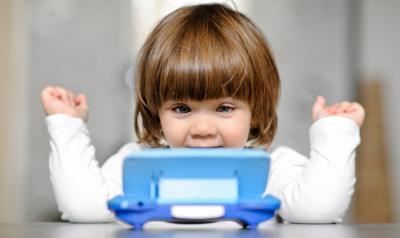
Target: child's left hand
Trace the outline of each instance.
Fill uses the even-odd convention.
[[[365,116],[365,111],[363,107],[357,102],[353,102],[343,101],[330,106],[326,106],[325,98],[321,96],[318,96],[313,106],[312,115],[313,123],[319,119],[330,116],[340,116],[348,118],[354,120],[360,128],[362,126]]]

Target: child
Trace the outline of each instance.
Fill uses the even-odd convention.
[[[209,4],[183,7],[166,16],[154,29],[143,46],[139,59],[136,78],[136,97],[135,130],[140,142],[126,144],[100,168],[95,158],[95,149],[91,142],[85,123],[88,117],[88,108],[85,95],[77,95],[60,87],[47,87],[42,91],[41,98],[44,109],[48,116],[46,120],[51,140],[50,171],[56,198],[63,219],[76,222],[92,222],[115,221],[114,215],[107,209],[107,201],[122,192],[122,162],[126,155],[144,148],[165,146],[174,147],[267,147],[273,139],[277,125],[276,110],[280,86],[279,75],[269,48],[261,32],[246,16],[221,4]],[[329,223],[341,221],[349,204],[355,185],[355,150],[360,141],[359,130],[364,118],[364,110],[358,103],[344,102],[326,107],[324,97],[318,97],[313,108],[313,124],[310,130],[311,150],[309,159],[289,148],[282,147],[272,152],[269,183],[265,192],[279,198],[282,203],[280,215],[289,222],[314,223]]]

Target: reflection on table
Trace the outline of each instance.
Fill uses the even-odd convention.
[[[264,237],[272,238],[277,237],[290,237],[303,238],[319,237],[329,238],[372,237],[376,238],[391,237],[399,237],[400,233],[400,224],[369,224],[365,225],[347,224],[315,225],[293,224],[263,224],[256,230],[244,230],[237,224],[233,222],[222,222],[210,224],[194,225],[182,225],[170,224],[162,222],[152,222],[145,225],[144,231],[137,231],[126,225],[117,223],[109,224],[84,224],[62,223],[0,223],[0,237],[15,238],[15,237],[44,238],[50,237],[55,238],[88,237],[93,237],[100,238],[104,237],[129,238],[133,237],[142,238],[202,238],[206,237],[217,238],[232,238],[247,237],[251,238]]]

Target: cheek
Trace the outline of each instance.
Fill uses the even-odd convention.
[[[230,147],[244,147],[248,139],[249,134],[250,130],[250,120],[247,120],[247,118],[243,118],[242,120],[239,120],[228,123],[224,123],[222,126],[224,131],[223,135],[225,143]]]
[[[174,118],[160,118],[161,122],[161,126],[165,139],[170,147],[180,147],[183,142],[184,138],[184,131],[185,131],[184,127],[184,123],[178,121],[173,119]]]
[[[234,130],[229,130],[231,136],[237,138],[238,140],[241,139],[243,141],[247,141],[250,129],[250,126],[248,126],[243,124],[241,125],[236,125]]]

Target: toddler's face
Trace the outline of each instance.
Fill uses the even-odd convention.
[[[160,120],[165,139],[170,147],[220,147],[243,148],[247,141],[250,132],[251,116],[251,112],[248,103],[231,98],[222,98],[213,100],[193,101],[189,100],[181,101],[169,101],[163,104],[159,111]]]

